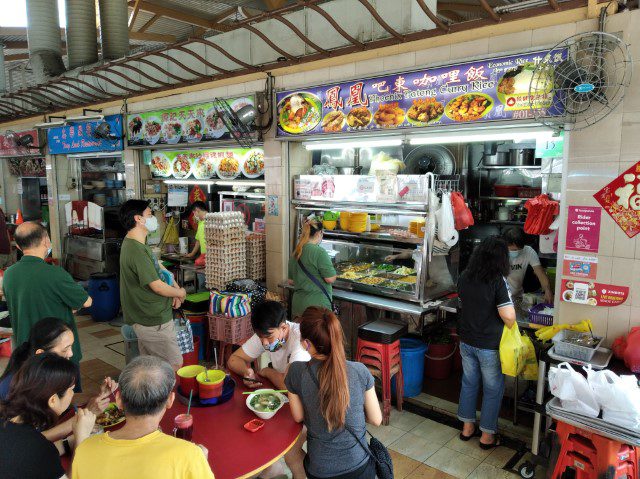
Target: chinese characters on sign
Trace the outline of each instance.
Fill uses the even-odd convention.
[[[594,197],[598,202],[626,234],[631,239],[640,232],[640,162],[638,162],[595,194]]]
[[[309,134],[337,133],[343,131],[417,127],[463,123],[522,119],[531,118],[530,106],[532,102],[552,114],[563,114],[562,106],[551,89],[529,91],[536,65],[543,60],[544,52],[534,52],[419,71],[311,88],[306,91],[287,91],[277,93],[278,136]],[[561,51],[548,60],[553,64],[560,64],[566,57],[566,51]]]
[[[566,249],[586,252],[597,253],[599,248],[599,243],[601,216],[601,207],[594,207],[569,206],[568,210],[566,243]]]
[[[105,116],[104,121],[108,123],[110,127],[111,133],[115,135],[117,139],[111,140],[97,138],[93,136],[94,131],[102,121],[97,121],[73,124],[61,127],[51,128],[47,131],[48,147],[50,154],[59,154],[91,152],[106,151],[118,151],[122,150],[124,146],[122,136],[122,116],[118,115]]]

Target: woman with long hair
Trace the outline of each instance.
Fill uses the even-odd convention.
[[[332,283],[337,279],[337,273],[326,250],[319,245],[323,237],[322,223],[317,218],[310,218],[303,223],[301,234],[289,264],[289,280],[294,288],[292,303],[292,318],[297,318],[308,306],[322,306],[332,310]]]
[[[14,350],[5,370],[0,378],[0,400],[4,400],[8,397],[13,378],[27,360],[32,357],[46,352],[55,354],[65,359],[69,359],[73,356],[72,349],[74,341],[74,334],[65,322],[57,318],[44,318],[33,325],[30,331],[29,339]],[[117,385],[111,378],[105,378],[98,395],[90,398],[86,407],[98,416],[108,405],[111,392],[116,389]],[[49,440],[55,441],[68,437],[72,432],[73,418],[42,432]]]
[[[308,430],[307,453],[304,463],[308,478],[373,479],[375,475],[375,464],[366,450],[366,422],[378,426],[382,421],[382,415],[374,387],[374,379],[364,364],[345,360],[343,331],[339,321],[333,312],[325,308],[309,307],[302,314],[300,326],[303,347],[310,353],[312,359],[309,363],[295,362],[291,364],[285,381],[289,392],[290,407],[295,421],[304,423]]]
[[[70,406],[76,379],[76,366],[68,360],[52,353],[44,353],[29,358],[16,374],[12,382],[12,387],[6,400],[0,403],[0,462],[3,472],[2,477],[12,478],[57,479],[67,477],[62,467],[57,449],[40,431],[51,428],[57,420]],[[78,444],[90,436],[95,421],[95,415],[89,411],[80,409],[74,420],[73,431]]]
[[[504,376],[502,372],[499,354],[499,347],[504,325],[510,328],[515,324],[516,316],[506,279],[510,271],[508,249],[506,240],[492,235],[481,242],[474,251],[465,270],[461,275],[458,282],[458,290],[461,312],[458,322],[458,330],[463,368],[463,373],[458,412],[458,418],[465,424],[459,438],[465,442],[475,436],[481,436],[479,441],[481,449],[490,449],[499,445],[501,441],[497,435],[498,420],[504,389]],[[476,425],[476,406],[479,389],[482,383],[483,395],[479,431]]]

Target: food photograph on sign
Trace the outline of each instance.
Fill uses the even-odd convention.
[[[193,178],[199,180],[204,180],[218,178],[227,180],[237,178],[241,176],[248,179],[255,179],[264,175],[264,152],[260,147],[250,149],[190,150],[173,151],[163,150],[152,151],[150,169],[153,178],[161,178],[186,179]]]
[[[579,280],[562,279],[561,298],[562,301],[593,306],[617,306],[625,302],[629,294],[629,288],[625,286],[619,286]]]
[[[549,70],[535,74],[544,78],[534,78],[535,66],[544,59],[542,51],[524,54],[381,77],[310,88],[303,91],[286,91],[277,93],[278,136],[287,136],[334,133],[352,131],[406,128],[528,118],[532,102],[539,108],[559,108],[551,87],[553,83],[553,71]],[[551,59],[551,64],[558,64],[566,58],[566,51],[557,51]],[[541,86],[542,90],[530,90],[532,84]]]

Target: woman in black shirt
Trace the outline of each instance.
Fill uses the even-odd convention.
[[[510,271],[507,244],[503,239],[493,236],[486,239],[474,250],[466,270],[462,273],[458,282],[458,289],[461,311],[459,322],[460,348],[463,366],[463,374],[458,413],[458,418],[465,424],[459,438],[465,442],[475,435],[479,435],[476,424],[476,406],[480,385],[482,382],[483,392],[480,427],[480,448],[489,449],[500,445],[497,435],[498,417],[504,390],[504,377],[502,373],[499,352],[499,346],[504,325],[510,328],[515,324],[515,311],[510,295],[506,279]]]
[[[67,477],[62,467],[57,449],[40,431],[51,428],[60,416],[68,409],[73,397],[77,367],[70,361],[52,353],[43,353],[30,358],[12,379],[11,388],[7,400],[0,403],[0,479],[58,479]],[[88,437],[95,422],[95,415],[87,410],[79,410],[72,429],[78,444]]]

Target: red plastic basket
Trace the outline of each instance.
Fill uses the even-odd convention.
[[[553,316],[545,314],[539,312],[548,307],[553,307],[552,304],[541,303],[529,309],[529,322],[546,326],[553,326]]]
[[[541,188],[537,187],[518,187],[517,194],[518,198],[534,198],[539,195],[541,194]]]
[[[251,324],[251,314],[238,317],[229,317],[217,314],[208,314],[209,334],[212,340],[220,341],[231,344],[240,344],[253,335],[253,331]]]

